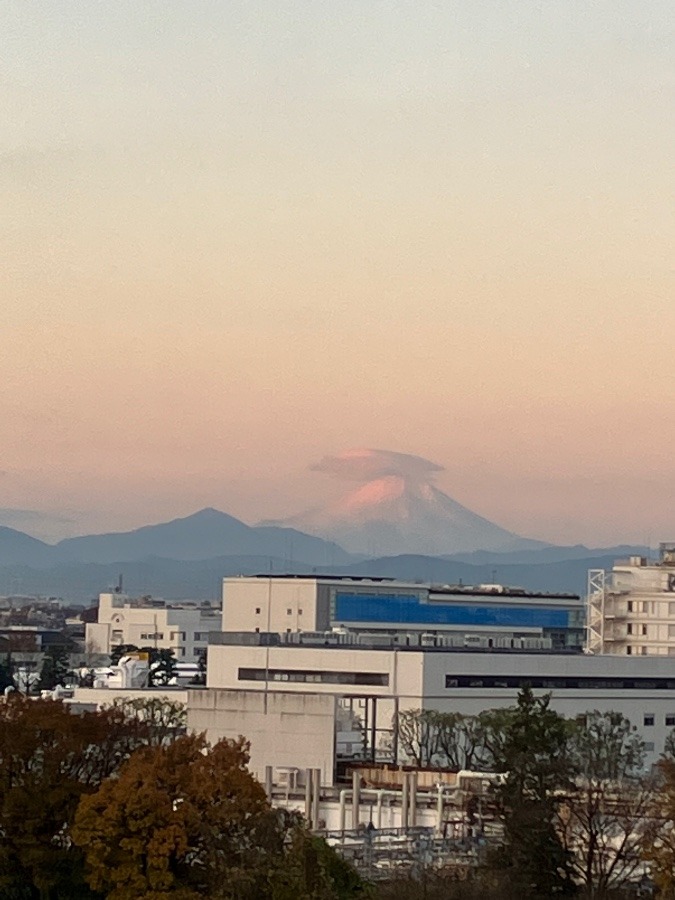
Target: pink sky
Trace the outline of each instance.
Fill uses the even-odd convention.
[[[46,3],[8,3],[11,49],[0,83],[0,99],[11,111],[0,125],[1,258],[0,507],[37,510],[72,520],[48,527],[55,533],[128,527],[214,505],[248,521],[296,513],[335,488],[309,464],[352,446],[373,446],[422,455],[446,467],[437,484],[463,504],[517,532],[552,541],[600,544],[670,540],[675,534],[672,449],[675,445],[675,180],[674,173],[675,44],[669,2],[602,4],[517,2],[353,4],[333,4],[234,2],[198,4],[73,4],[57,22]]]

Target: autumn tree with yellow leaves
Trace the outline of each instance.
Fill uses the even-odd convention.
[[[223,739],[210,748],[202,736],[188,735],[168,744],[138,751],[124,766],[118,776],[103,783],[97,792],[82,799],[72,831],[73,841],[83,850],[86,860],[86,877],[91,888],[111,900],[163,899],[196,900],[206,897],[227,900],[278,900],[288,897],[316,900],[337,900],[341,896],[358,896],[358,878],[349,885],[349,893],[341,893],[330,869],[332,851],[318,847],[297,818],[271,808],[261,785],[248,770],[248,745],[244,739]]]

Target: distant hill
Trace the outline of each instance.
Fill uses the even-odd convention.
[[[20,531],[4,526],[0,526],[0,566],[23,564],[35,566],[49,565],[55,559],[53,547]]]
[[[172,599],[219,598],[221,578],[228,575],[291,572],[300,574],[319,573],[391,577],[409,581],[474,584],[495,582],[535,590],[584,593],[588,568],[610,568],[617,558],[649,554],[643,547],[620,546],[598,550],[581,546],[555,547],[526,542],[506,552],[480,550],[446,557],[411,553],[362,558],[349,554],[335,543],[291,528],[271,525],[252,527],[216,509],[204,509],[190,516],[125,532],[77,537],[52,546],[7,527],[0,527],[0,594],[18,593],[57,596],[80,602],[90,600],[124,576],[125,587],[131,594],[152,594]]]
[[[149,594],[167,599],[205,599],[220,600],[222,593],[222,579],[225,575],[254,574],[262,572],[284,572],[288,570],[287,562],[283,559],[255,556],[238,556],[184,561],[157,557],[139,561],[106,563],[68,563],[38,570],[24,566],[0,567],[0,594],[7,592],[8,585],[20,593],[62,597],[67,601],[86,603],[97,598],[99,593],[116,586],[120,574],[124,575],[124,590],[133,596]],[[310,565],[296,563],[292,569],[300,574],[313,571]]]
[[[355,559],[336,544],[291,528],[277,527],[252,527],[225,513],[209,508],[186,517],[159,524],[145,526],[128,532],[91,535],[66,539],[52,546],[8,528],[0,528],[0,565],[27,565],[39,568],[46,566],[70,563],[103,563],[135,561],[156,557],[180,560],[208,559],[221,556],[246,556],[271,557],[285,560],[288,568],[297,563],[320,566],[345,564]]]
[[[443,558],[408,555],[375,559],[344,567],[342,573],[362,576],[369,575],[440,584],[457,584],[474,585],[484,583],[497,583],[534,591],[571,592],[583,595],[586,591],[588,569],[593,568],[611,569],[618,555],[611,552],[604,555],[539,563],[509,563],[496,566],[492,562],[478,565],[448,560]]]
[[[582,545],[572,546],[544,546],[534,549],[505,552],[475,551],[471,553],[461,553],[443,556],[446,560],[458,562],[466,562],[473,565],[488,565],[499,566],[507,564],[539,564],[547,562],[566,561],[576,559],[584,559],[612,554],[615,559],[624,558],[635,555],[650,556],[650,549],[644,546],[622,545],[606,548],[588,548]]]
[[[265,556],[223,556],[200,560],[175,560],[158,557],[128,562],[100,563],[70,563],[39,569],[16,565],[0,567],[0,593],[9,592],[9,588],[20,593],[59,596],[74,602],[87,602],[117,582],[120,572],[124,577],[124,587],[131,595],[150,594],[168,599],[220,599],[222,578],[229,575],[292,572],[298,574],[335,574],[390,577],[403,580],[466,585],[497,582],[530,590],[585,593],[588,568],[610,569],[618,555],[610,551],[604,555],[535,564],[474,565],[432,557],[409,555],[368,560],[345,566],[314,566],[297,562],[289,567],[287,559]]]

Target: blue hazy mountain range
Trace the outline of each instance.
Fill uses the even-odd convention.
[[[85,602],[116,582],[122,573],[129,593],[150,593],[170,599],[218,598],[221,578],[228,575],[272,572],[317,573],[391,577],[412,581],[475,584],[495,581],[534,590],[583,592],[588,568],[609,568],[617,557],[648,553],[644,547],[623,546],[601,549],[575,547],[529,546],[508,552],[475,551],[451,555],[398,554],[371,558],[349,554],[335,543],[288,528],[273,526],[249,526],[233,517],[213,509],[204,509],[190,516],[121,533],[81,536],[50,545],[17,530],[0,526],[0,594],[38,594]]]
[[[348,563],[353,557],[336,544],[291,528],[268,526],[250,526],[232,516],[211,508],[206,508],[184,518],[138,528],[128,532],[88,535],[66,539],[51,545],[9,528],[0,528],[0,566],[18,563],[38,568],[66,563],[103,563],[141,560],[157,556],[179,560],[200,560],[224,555],[270,557],[286,560],[291,567],[296,560],[310,565],[339,565]]]

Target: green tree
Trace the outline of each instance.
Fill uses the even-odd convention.
[[[200,654],[198,660],[198,671],[190,683],[198,686],[206,685],[207,665],[207,650],[205,649]]]
[[[14,687],[14,681],[10,666],[7,662],[0,660],[0,695],[9,687]]]
[[[149,653],[150,661],[150,669],[149,684],[153,686],[164,685],[170,684],[177,674],[177,669],[175,656],[173,650],[167,649],[143,648],[144,651]]]
[[[284,900],[288,897],[316,900],[335,900],[339,897],[321,853],[296,818],[271,809],[262,787],[248,770],[248,746],[244,740],[222,740],[209,749],[203,736],[182,736],[171,744],[140,750],[124,765],[117,778],[107,780],[96,793],[81,800],[72,834],[74,842],[86,853],[88,884],[111,900],[135,900],[140,897],[193,899],[207,897],[228,900]]]
[[[117,665],[122,657],[137,653],[145,653],[148,657],[149,665],[148,686],[166,686],[176,677],[177,671],[175,656],[172,650],[145,646],[141,648],[127,643],[114,648],[110,655],[112,665]]]
[[[573,892],[569,858],[556,830],[554,821],[560,800],[560,791],[569,787],[572,770],[568,751],[569,729],[566,721],[549,707],[550,695],[537,698],[527,686],[520,691],[517,706],[511,709],[504,720],[504,729],[499,741],[493,744],[492,751],[496,770],[505,774],[503,780],[494,790],[504,826],[504,844],[494,860],[499,865],[508,869],[511,882],[525,896],[548,896]]]
[[[38,684],[38,690],[52,690],[58,685],[64,686],[66,681],[67,676],[70,671],[69,653],[65,645],[61,644],[55,644],[48,647],[45,653]]]
[[[118,665],[121,658],[128,655],[140,652],[138,646],[130,644],[120,644],[113,648],[110,654],[110,661],[112,666]]]
[[[284,850],[271,878],[268,900],[345,900],[365,899],[372,896],[370,889],[361,879],[353,867],[344,860],[322,839],[310,833],[298,822],[294,827],[289,828],[284,843]]]

